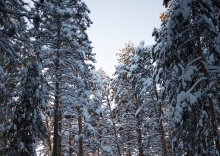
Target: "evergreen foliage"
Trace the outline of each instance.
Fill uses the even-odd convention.
[[[0,0],[0,155],[37,156],[35,155],[70,156],[74,155],[83,156],[93,155],[106,156],[151,156],[158,155],[169,156],[176,155],[199,156],[205,155],[216,156],[220,155],[220,98],[220,11],[220,4],[218,0],[164,0],[163,4],[166,8],[165,12],[160,15],[161,27],[153,29],[153,35],[155,39],[155,44],[147,47],[143,41],[137,46],[129,42],[118,54],[118,64],[115,69],[115,73],[112,78],[106,74],[103,69],[96,70],[94,66],[95,60],[95,55],[92,51],[91,43],[86,32],[92,23],[88,15],[90,11],[82,0],[34,0],[29,4],[24,0]]]
[[[10,143],[10,154],[16,153],[19,155],[36,155],[36,139],[44,139],[47,135],[47,130],[44,125],[41,112],[45,112],[46,108],[44,97],[44,85],[41,81],[41,70],[40,66],[37,62],[33,62],[33,63],[28,65],[23,71],[22,75],[22,92],[19,100],[15,107],[13,118],[12,125],[7,133]]]
[[[219,73],[218,75],[215,70],[220,68],[218,64],[219,60],[219,36],[218,27],[215,23],[216,15],[216,8],[212,1],[206,0],[205,1],[189,0],[185,1],[181,0],[172,0],[166,13],[168,18],[163,19],[163,23],[161,28],[154,33],[159,35],[156,39],[156,44],[154,48],[154,54],[157,65],[156,76],[155,75],[156,80],[160,85],[165,87],[167,96],[169,114],[172,119],[172,144],[173,150],[176,155],[181,155],[185,154],[190,155],[219,155],[219,136],[216,121],[219,121],[219,106],[216,98],[218,95],[219,86],[217,81]]]

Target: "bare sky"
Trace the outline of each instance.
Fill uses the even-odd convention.
[[[159,15],[166,9],[162,6],[163,0],[83,0],[87,5],[91,12],[90,17],[93,23],[87,32],[94,48],[93,51],[96,55],[97,64],[96,65],[97,69],[101,67],[111,76],[114,71],[114,66],[117,65],[117,57],[115,56],[124,45],[130,41],[137,45],[144,40],[146,45],[151,45],[155,42],[152,36],[153,27],[159,27],[160,25]]]

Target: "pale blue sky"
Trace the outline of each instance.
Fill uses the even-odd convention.
[[[87,32],[94,48],[93,51],[96,55],[97,65],[96,63],[96,68],[102,67],[111,77],[114,71],[114,66],[117,65],[117,57],[115,56],[124,45],[130,41],[136,45],[144,40],[146,45],[151,45],[155,42],[152,36],[153,27],[157,27],[157,29],[160,25],[159,14],[166,9],[162,6],[163,0],[83,0],[87,5],[91,12],[89,15],[93,23]]]

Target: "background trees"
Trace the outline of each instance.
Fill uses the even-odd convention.
[[[116,76],[113,80],[114,96],[116,105],[113,111],[118,121],[118,126],[120,138],[125,141],[124,142],[122,151],[126,154],[131,155],[154,155],[163,153],[163,155],[168,155],[167,146],[169,140],[164,137],[166,137],[165,132],[164,124],[165,124],[164,116],[166,104],[162,100],[162,91],[158,91],[155,80],[153,78],[154,70],[154,66],[152,63],[152,50],[151,46],[144,46],[144,42],[141,42],[136,48],[131,43],[127,44],[125,48],[121,50],[119,61],[120,65],[116,69]],[[135,150],[131,151],[133,147]],[[137,152],[133,152],[136,150]]]
[[[114,113],[115,117],[117,120],[118,130],[122,155],[136,155],[137,153],[135,149],[139,149],[138,148],[137,140],[138,136],[136,129],[137,122],[135,118],[135,111],[134,96],[132,91],[133,87],[129,82],[129,80],[127,76],[129,72],[128,66],[130,65],[130,61],[129,59],[132,54],[134,51],[134,44],[130,43],[124,46],[126,47],[120,51],[122,52],[118,54],[119,56],[119,61],[120,65],[116,68],[116,73],[115,71],[116,76],[113,81],[112,83],[114,90],[114,95],[116,107],[115,106]]]
[[[88,115],[94,114],[99,107],[100,103],[89,98],[92,94],[96,95],[95,92],[98,86],[95,76],[94,68],[91,64],[94,60],[87,34],[84,32],[91,23],[87,15],[88,9],[85,4],[80,1],[34,1],[35,8],[29,9],[27,3],[20,1],[2,1],[0,4],[2,14],[1,15],[1,48],[1,97],[2,110],[1,123],[8,122],[10,128],[5,132],[8,140],[13,147],[12,154],[16,152],[15,146],[21,149],[18,153],[22,154],[35,155],[35,138],[41,135],[39,130],[45,134],[44,128],[38,124],[44,125],[43,120],[47,123],[53,123],[54,131],[54,137],[53,146],[54,155],[60,154],[67,152],[60,147],[62,146],[66,147],[66,131],[72,131],[72,122],[63,115],[67,110],[72,110],[78,112],[78,123],[79,127],[78,129],[79,143],[86,142],[86,133],[92,132],[90,128],[94,121]],[[46,103],[50,108],[50,113],[55,115],[52,121],[48,121],[48,116],[43,112],[46,112],[44,89],[44,79],[41,74],[42,68],[44,72],[47,82]],[[77,151],[73,151],[81,155],[86,154],[81,144]],[[7,117],[7,109],[15,115]],[[31,29],[26,28],[28,19]],[[5,129],[5,125],[1,124],[1,129]],[[70,142],[68,148],[71,149],[72,144]],[[18,137],[25,139],[24,135],[27,136],[25,141]],[[39,129],[35,130],[37,124]],[[93,145],[87,142],[88,146]],[[44,134],[44,138],[49,137]],[[11,111],[8,107],[13,108]],[[65,138],[61,141],[61,137]]]
[[[58,156],[65,155],[101,155],[105,156],[116,155],[122,156],[145,155],[219,155],[220,151],[219,142],[219,119],[220,115],[219,106],[219,81],[220,77],[219,70],[220,49],[219,2],[214,0],[175,0],[163,1],[167,11],[160,16],[162,23],[160,28],[153,31],[156,43],[152,46],[146,46],[142,41],[138,46],[128,43],[118,54],[119,58],[114,77],[110,78],[102,69],[96,72],[93,64],[95,61],[91,46],[86,31],[91,22],[88,16],[89,10],[81,0],[67,1],[54,0],[34,1],[31,6],[21,0],[17,1],[8,0],[0,2],[0,127],[0,155],[33,155],[37,154]]]

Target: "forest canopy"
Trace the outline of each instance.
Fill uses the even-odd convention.
[[[94,65],[96,61],[88,35],[86,31],[92,23],[89,17],[90,10],[82,0],[32,0],[31,5],[24,0],[0,0],[0,155],[9,156],[13,155],[20,156],[136,156],[156,156],[160,155],[167,156],[220,156],[220,21],[220,0],[164,0],[163,4],[166,9],[160,16],[161,26],[151,31],[155,41],[151,46],[141,40],[139,45],[135,45],[131,42],[125,44],[117,55],[118,63],[113,76],[109,76],[102,68],[96,69]]]

